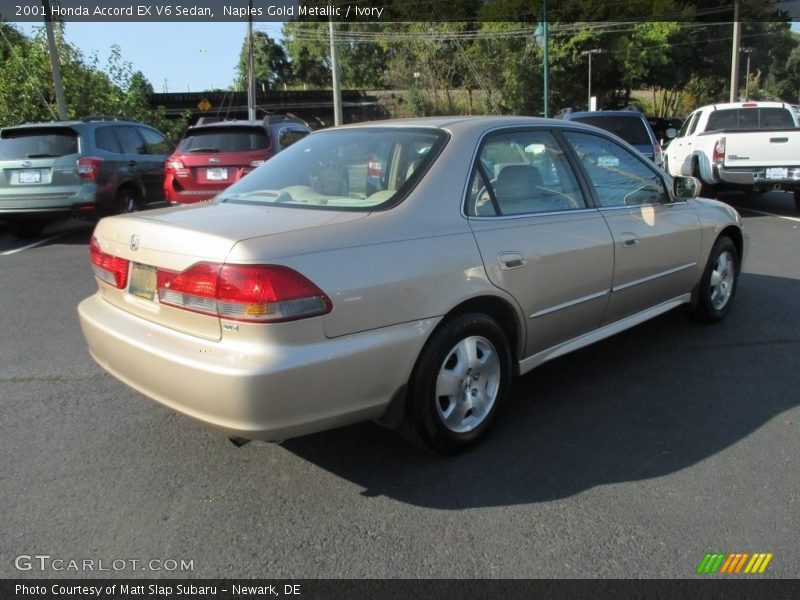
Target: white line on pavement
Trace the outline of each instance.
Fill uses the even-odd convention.
[[[800,218],[787,216],[769,212],[754,209],[745,207],[734,207],[740,211],[745,211],[773,217],[787,220],[795,222],[800,222]]]
[[[0,252],[0,256],[10,255],[24,251],[44,244],[51,241],[70,234],[75,233],[74,229],[69,231],[66,231],[56,234],[21,247],[6,251]]]

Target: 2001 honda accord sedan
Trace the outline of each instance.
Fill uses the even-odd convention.
[[[241,438],[279,440],[370,419],[395,427],[416,443],[441,452],[458,452],[478,442],[495,420],[515,375],[685,304],[699,320],[717,321],[730,310],[743,254],[741,219],[733,208],[698,196],[700,184],[688,177],[671,178],[614,135],[577,123],[520,117],[443,117],[363,124],[316,132],[292,146],[206,204],[104,218],[97,226],[89,248],[99,291],[79,305],[80,321],[93,358],[113,375],[161,404]]]

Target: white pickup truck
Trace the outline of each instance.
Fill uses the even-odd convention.
[[[776,190],[793,191],[796,208],[800,211],[800,127],[797,114],[792,105],[778,102],[740,102],[703,106],[691,113],[665,151],[665,168],[671,175],[692,175],[700,179],[704,187],[709,187],[715,190],[748,189],[757,192]]]

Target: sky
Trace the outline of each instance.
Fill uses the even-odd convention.
[[[215,88],[229,88],[234,81],[241,48],[247,33],[247,24],[242,22],[186,23],[111,23],[67,22],[65,32],[67,41],[77,47],[87,57],[96,51],[101,65],[105,65],[112,45],[120,45],[122,59],[131,63],[134,71],[141,71],[150,82],[156,92],[197,92]],[[282,24],[261,22],[255,25],[255,29],[264,31],[274,39],[279,40]],[[31,23],[15,23],[17,27],[28,36],[37,26]]]

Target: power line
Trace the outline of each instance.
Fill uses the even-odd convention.
[[[25,62],[17,53],[16,47],[12,46],[5,33],[2,26],[0,26],[0,33],[12,52],[15,56],[29,80],[34,81],[35,80],[25,65]],[[58,118],[41,92],[38,86],[34,84],[37,93],[54,120],[58,120]]]

